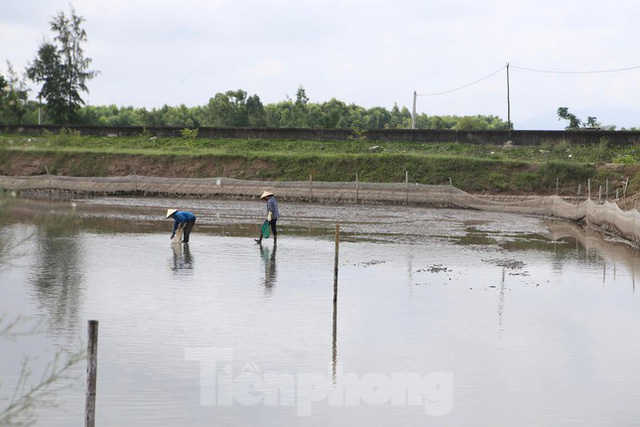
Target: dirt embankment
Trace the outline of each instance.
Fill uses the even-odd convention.
[[[339,182],[355,182],[358,171],[362,182],[404,182],[405,170],[410,169],[423,173],[423,178],[411,175],[408,181],[426,184],[451,184],[472,194],[483,195],[499,200],[525,197],[553,195],[557,192],[564,197],[577,197],[580,185],[580,196],[585,197],[588,191],[586,179],[569,177],[559,181],[556,189],[556,176],[546,176],[546,184],[524,188],[514,183],[516,177],[531,176],[535,174],[535,165],[526,163],[510,166],[497,170],[494,165],[479,167],[470,173],[467,165],[461,166],[454,163],[439,162],[436,166],[419,160],[409,164],[400,162],[391,166],[383,161],[364,165],[357,159],[326,161],[311,161],[307,159],[275,159],[238,155],[194,156],[173,154],[150,155],[95,152],[78,153],[61,151],[35,152],[12,150],[1,150],[0,155],[0,175],[13,176],[54,175],[84,177],[108,177],[134,175],[139,176],[177,178],[206,178],[219,177],[258,181],[308,181],[312,175],[314,181]],[[591,196],[596,199],[604,189],[606,176],[609,192],[609,198],[626,196],[625,206],[635,200],[635,194],[640,185],[640,168],[636,165],[603,165],[595,165],[595,172],[601,182],[592,181]],[[367,170],[378,169],[377,175],[368,179],[366,175]]]
[[[76,155],[57,153],[48,154],[23,152],[5,152],[0,155],[0,175],[11,176],[27,176],[48,174],[67,176],[115,176],[136,175],[158,177],[196,178],[209,177],[225,177],[241,179],[260,179],[260,174],[269,168],[269,164],[261,159],[251,161],[241,158],[226,158],[199,156],[156,155],[152,156],[118,154],[84,153]]]

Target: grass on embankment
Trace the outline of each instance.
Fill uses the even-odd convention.
[[[312,176],[315,181],[355,181],[357,173],[361,182],[404,182],[407,171],[411,183],[448,184],[450,179],[453,185],[466,191],[514,194],[554,194],[557,181],[561,194],[576,195],[578,186],[582,185],[582,195],[586,194],[587,179],[591,179],[593,195],[608,180],[612,194],[629,177],[628,193],[635,192],[640,186],[635,146],[612,147],[604,142],[596,146],[576,146],[565,144],[509,147],[451,143],[410,143],[357,140],[341,141],[242,140],[232,139],[127,137],[95,137],[62,134],[33,137],[14,135],[0,135],[0,174],[13,175],[45,173],[45,165],[51,174],[82,176],[98,176],[135,174],[153,176],[208,177],[223,176],[244,179],[257,179],[291,181],[307,180]],[[605,167],[601,163],[615,163]]]

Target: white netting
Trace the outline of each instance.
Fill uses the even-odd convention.
[[[464,208],[556,217],[575,221],[583,220],[590,224],[609,230],[635,243],[640,244],[640,213],[635,209],[623,211],[614,203],[607,202],[600,204],[590,199],[577,203],[568,202],[557,196],[532,197],[510,202],[494,201],[471,195],[452,186],[402,183],[324,182],[309,181],[289,182],[267,181],[251,181],[226,178],[165,178],[130,175],[117,177],[72,177],[49,175],[34,176],[0,176],[0,188],[7,191],[15,191],[38,197],[57,196],[74,197],[84,194],[111,195],[172,196],[180,195],[198,197],[237,198],[257,198],[267,188],[284,200],[317,201],[339,203],[384,204],[382,203]]]

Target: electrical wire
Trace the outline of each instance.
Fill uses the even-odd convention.
[[[640,70],[640,66],[635,66],[623,68],[602,70],[582,71],[573,71],[551,70],[535,69],[533,68],[523,67],[515,65],[511,65],[512,68],[533,72],[555,74],[590,74],[609,73],[634,70],[639,68]]]
[[[416,93],[416,96],[430,96],[441,95],[453,92],[467,88],[483,81],[489,78],[498,73],[506,68],[506,66],[502,66],[501,68],[484,77],[473,82],[453,89],[445,91],[429,93],[424,93],[422,94]]]

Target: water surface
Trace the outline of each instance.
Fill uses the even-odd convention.
[[[37,374],[58,350],[84,347],[87,319],[99,319],[97,426],[324,425],[630,425],[640,419],[640,370],[636,369],[640,345],[640,303],[634,289],[638,253],[626,245],[570,223],[497,213],[380,206],[327,206],[281,202],[280,237],[276,246],[270,238],[261,248],[252,241],[265,210],[262,202],[110,198],[60,203],[24,201],[13,204],[0,234],[13,245],[2,253],[0,312],[8,319],[20,315],[45,322],[46,332],[14,341],[2,340],[0,396],[7,396],[17,379],[21,358],[27,353]],[[84,403],[84,366],[75,367],[80,379],[58,394],[60,408],[40,410],[39,426],[70,426],[82,423]],[[199,216],[189,246],[169,244],[172,222],[163,218],[167,207],[187,208]],[[340,222],[338,302],[333,304],[335,242],[335,223]],[[419,393],[396,379],[419,378],[424,388]]]

